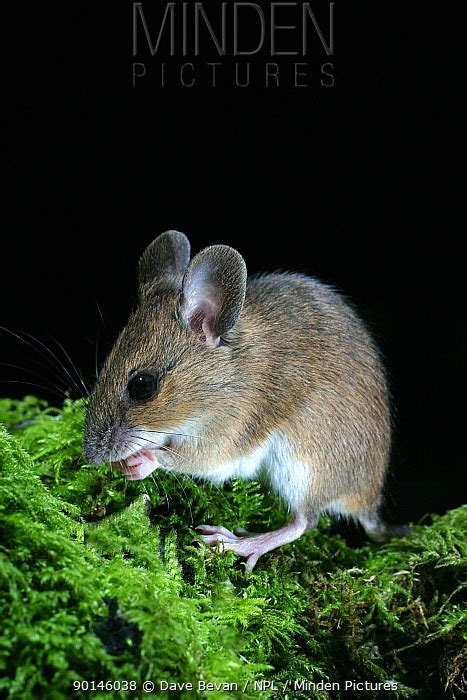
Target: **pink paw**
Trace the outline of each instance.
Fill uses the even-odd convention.
[[[221,550],[232,551],[238,555],[246,558],[247,567],[252,570],[260,557],[265,553],[296,540],[308,529],[317,525],[317,517],[311,519],[301,512],[297,512],[291,521],[279,529],[268,533],[251,533],[241,528],[236,529],[236,535],[223,527],[219,526],[202,525],[195,528],[202,533],[200,537],[207,545],[220,545]]]
[[[232,551],[238,555],[246,558],[247,567],[252,570],[263,551],[258,545],[260,544],[257,538],[245,536],[251,534],[241,528],[236,529],[240,536],[238,536],[222,526],[201,525],[195,528],[200,534],[200,538],[204,543],[212,546],[219,545],[220,551]]]

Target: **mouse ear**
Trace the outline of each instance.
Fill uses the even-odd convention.
[[[147,248],[139,260],[138,275],[140,300],[155,286],[163,286],[170,289],[180,289],[183,276],[190,262],[190,244],[187,237],[181,232],[170,230],[159,235]]]
[[[182,285],[183,297],[181,310],[184,321],[189,330],[195,333],[203,333],[208,344],[214,347],[219,345],[221,335],[234,326],[240,314],[245,298],[247,273],[245,263],[241,255],[234,249],[224,245],[216,245],[204,249],[194,257],[184,276]]]

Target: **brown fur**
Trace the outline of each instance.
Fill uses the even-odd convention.
[[[140,270],[142,284],[140,306],[130,317],[105,363],[89,402],[84,449],[90,463],[104,461],[131,439],[131,430],[119,436],[118,425],[143,426],[154,431],[172,431],[172,450],[164,456],[163,466],[173,471],[199,475],[215,475],[219,465],[251,454],[273,434],[281,433],[293,446],[293,459],[308,466],[310,476],[309,489],[300,510],[311,514],[310,523],[328,506],[359,519],[370,536],[383,540],[390,532],[377,515],[389,459],[391,436],[390,414],[385,374],[377,347],[351,305],[336,291],[312,278],[291,274],[271,274],[248,279],[243,307],[239,303],[243,269],[230,248],[217,247],[212,280],[225,295],[220,299],[218,312],[211,325],[213,337],[221,336],[218,348],[206,343],[201,324],[189,324],[183,314],[187,281],[197,268],[191,265],[182,281],[180,265],[172,259],[168,275],[156,274],[150,283],[150,262],[147,252]],[[140,404],[129,402],[125,394],[129,375],[134,370],[154,370],[161,374],[160,393],[152,400]],[[192,425],[197,437],[188,437]],[[238,267],[225,277],[232,264]],[[185,436],[176,435],[184,426]]]

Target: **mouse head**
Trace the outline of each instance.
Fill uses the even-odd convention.
[[[89,464],[111,462],[131,479],[142,479],[158,466],[170,466],[171,445],[178,439],[198,432],[225,399],[224,393],[229,391],[229,384],[235,381],[235,370],[231,361],[231,351],[224,337],[237,324],[244,301],[246,286],[246,266],[240,254],[229,246],[217,245],[204,249],[190,261],[190,244],[185,235],[174,230],[159,235],[148,247],[139,261],[139,306],[129,319],[106,360],[90,396],[85,423],[84,454]]]

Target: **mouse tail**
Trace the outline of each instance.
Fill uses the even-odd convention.
[[[387,542],[394,537],[404,537],[410,534],[411,530],[407,525],[388,525],[380,516],[377,511],[368,511],[361,513],[352,513],[353,517],[360,523],[369,539],[381,543]]]

